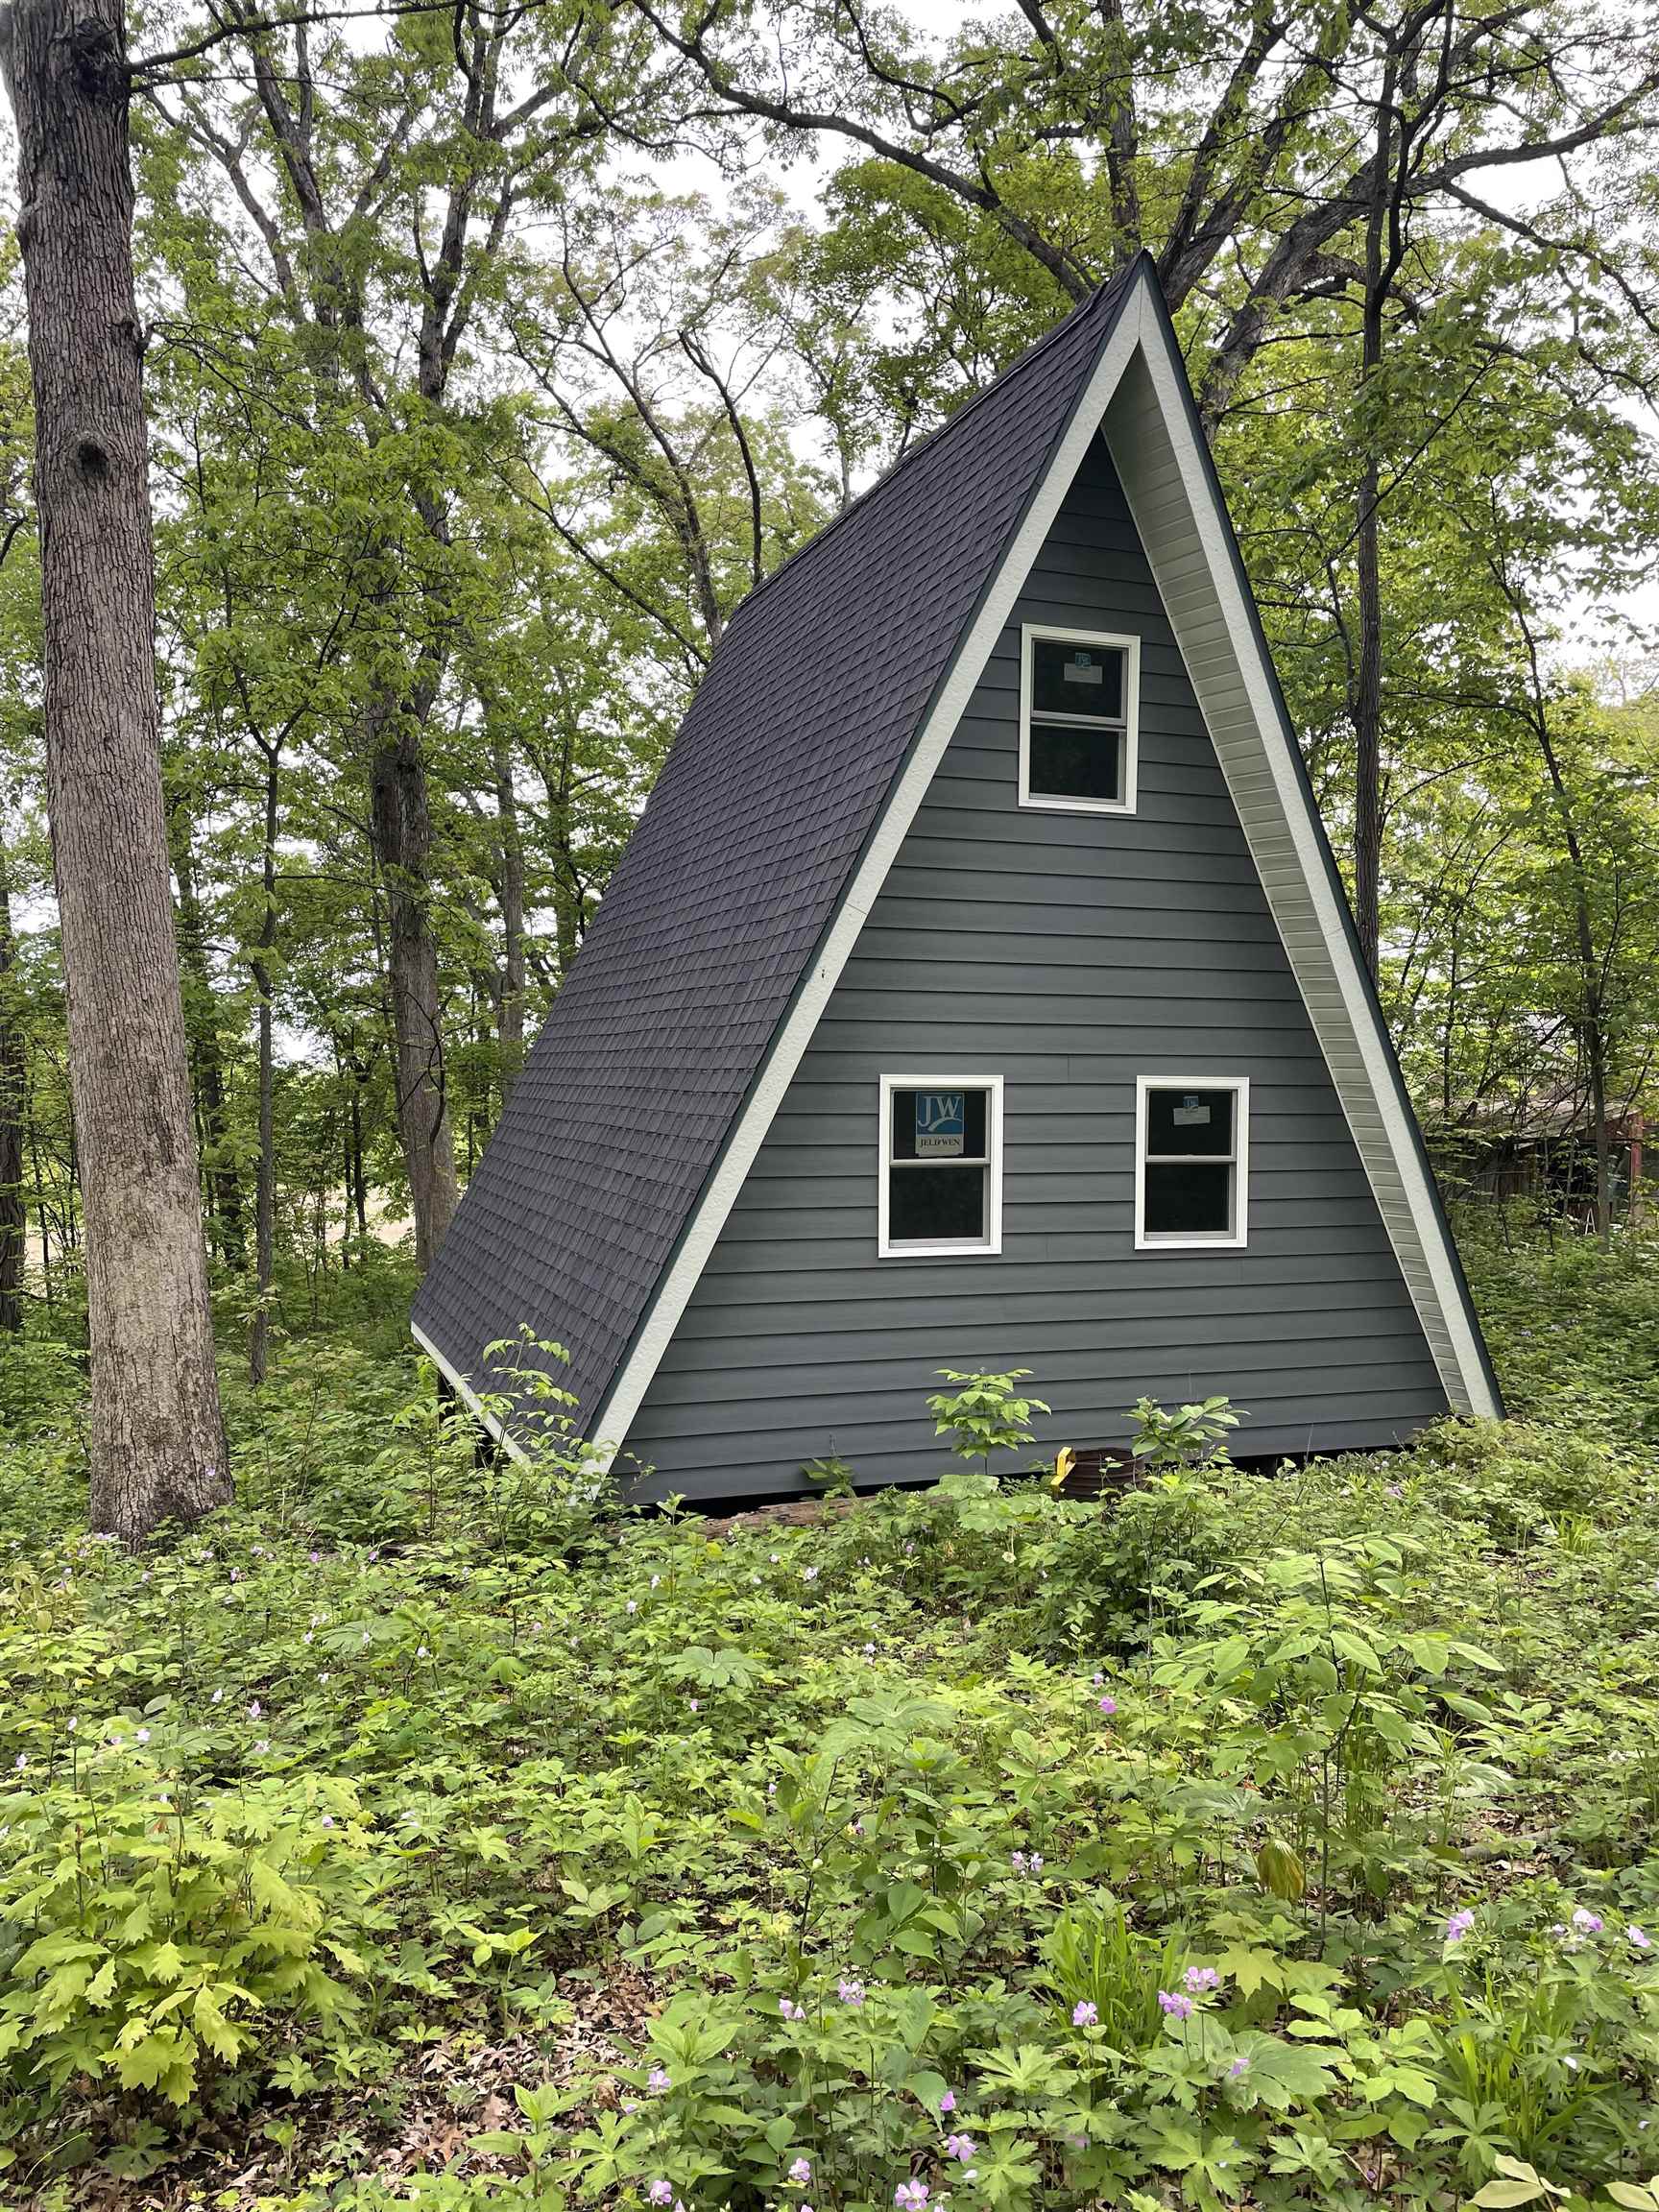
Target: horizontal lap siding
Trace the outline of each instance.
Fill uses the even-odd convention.
[[[1056,1412],[1045,1441],[1121,1439],[1126,1407],[1144,1391],[1164,1400],[1225,1391],[1247,1415],[1238,1449],[1256,1454],[1394,1443],[1446,1409],[1444,1394],[1312,1032],[1110,465],[1097,445],[990,662],[636,1419],[628,1452],[656,1470],[655,1490],[757,1496],[797,1486],[802,1462],[836,1451],[869,1482],[923,1479],[943,1463],[922,1403],[940,1366],[1026,1365]],[[999,1072],[1004,1076],[1003,1252],[955,1261],[876,1260],[876,1099],[882,1071]],[[1020,622],[1137,631],[1142,639],[1139,809],[1132,819],[1054,814],[1016,806]],[[1246,1074],[1251,1080],[1249,1247],[1238,1252],[1137,1253],[1133,1248],[1135,1077],[1156,1072]]]

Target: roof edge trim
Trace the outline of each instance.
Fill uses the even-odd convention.
[[[1448,1397],[1455,1411],[1502,1418],[1503,1400],[1428,1157],[1293,732],[1209,447],[1198,423],[1171,319],[1159,300],[1144,316],[1142,353],[1154,404],[1142,410],[1115,466],[1308,1013]],[[1174,474],[1160,470],[1152,446],[1161,428]]]
[[[608,1461],[619,1451],[864,925],[960,720],[1123,373],[1142,342],[1142,314],[1151,290],[1150,263],[1142,256],[1125,279],[1087,380],[1039,475],[1021,517],[998,556],[988,586],[962,635],[794,998],[775,1033],[757,1075],[733,1119],[716,1163],[599,1408],[595,1431],[608,1441]]]
[[[515,1459],[529,1464],[530,1455],[498,1419],[487,1411],[472,1384],[439,1349],[425,1331],[412,1320],[410,1326],[413,1336],[467,1407],[472,1418]]]

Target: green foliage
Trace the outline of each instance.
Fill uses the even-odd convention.
[[[888,2212],[900,2188],[1021,2212],[1093,2206],[1641,2204],[1659,2075],[1658,1489],[1650,1453],[1617,1433],[1620,1374],[1640,1405],[1647,1256],[1535,1248],[1475,1258],[1497,1286],[1506,1373],[1543,1331],[1628,1328],[1566,1417],[1442,1427],[1408,1450],[1248,1476],[1227,1463],[1225,1405],[1134,1410],[1153,1482],[1104,1507],[973,1471],[804,1527],[709,1531],[690,1515],[628,1515],[591,1482],[554,1350],[517,1338],[499,1352],[499,1384],[540,1394],[546,1448],[497,1465],[349,1308],[278,1343],[270,1382],[227,1393],[246,1485],[236,1509],[135,1561],[77,1533],[79,1363],[32,1343],[0,1444],[0,2149],[22,2191],[66,2204],[162,2175],[249,2207],[246,2142],[263,2144],[263,2212],[648,2203],[660,2183],[692,2212],[784,2205]]]
[[[931,1394],[926,1401],[927,1408],[935,1417],[935,1435],[950,1435],[952,1453],[966,1459],[980,1458],[987,1474],[992,1453],[1030,1449],[1034,1439],[1032,1413],[1049,1413],[1050,1407],[1042,1400],[1019,1393],[1017,1385],[1029,1376],[1030,1369],[1017,1368],[1003,1373],[939,1370],[942,1379],[957,1386],[952,1392]]]
[[[1158,1475],[1183,1469],[1216,1472],[1226,1463],[1225,1439],[1240,1421],[1224,1397],[1214,1397],[1168,1411],[1143,1396],[1131,1410],[1137,1425],[1131,1440],[1132,1455]]]

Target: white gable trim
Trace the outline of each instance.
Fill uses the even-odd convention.
[[[523,1463],[529,1463],[530,1455],[495,1416],[486,1411],[476,1391],[467,1377],[459,1371],[420,1326],[412,1321],[410,1330],[416,1340],[467,1407],[471,1417],[506,1450],[510,1456]]]
[[[1184,372],[1167,317],[1150,311],[1143,319],[1142,355],[1116,389],[1103,432],[1279,931],[1450,1404],[1457,1411],[1497,1417],[1502,1411],[1374,995],[1363,971],[1289,725],[1238,564],[1235,539],[1189,403]]]
[[[1231,526],[1192,436],[1180,362],[1144,266],[1123,302],[1084,393],[1009,543],[846,889],[825,939],[733,1124],[720,1158],[602,1406],[596,1426],[613,1458],[621,1446],[952,736],[1096,431],[1104,431],[1277,924],[1453,1407],[1492,1414],[1499,1409],[1385,1040],[1327,872],[1322,834],[1295,768],[1294,741],[1233,561]]]
[[[1118,312],[1112,331],[1079,402],[1009,543],[901,774],[897,778],[815,960],[776,1037],[728,1137],[724,1151],[601,1409],[599,1429],[613,1452],[620,1447],[791,1081],[995,645],[1004,629],[1125,367],[1141,343],[1147,279],[1141,274]]]

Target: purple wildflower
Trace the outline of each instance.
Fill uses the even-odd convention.
[[[1580,1907],[1575,1909],[1571,1916],[1571,1924],[1574,1932],[1581,1936],[1594,1935],[1602,1932],[1603,1924],[1601,1916],[1587,1909]]]
[[[954,2112],[957,2101],[954,2092],[948,2087],[939,2101],[939,2109],[942,2114],[948,2115]]]
[[[929,2191],[926,2184],[918,2179],[899,2184],[894,2193],[894,2204],[897,2212],[926,2212],[929,2200]]]
[[[965,2134],[953,2134],[948,2137],[945,2146],[945,2153],[948,2158],[954,2159],[963,2164],[969,2163],[975,2154],[975,2147],[972,2139]]]
[[[1117,1700],[1109,1695],[1101,1696],[1097,1701],[1098,1709],[1103,1715],[1110,1716],[1115,1715],[1118,1709]]]
[[[1453,1913],[1445,1924],[1444,1938],[1447,1943],[1457,1943],[1463,1940],[1474,1928],[1476,1916],[1473,1909],[1463,1908]]]
[[[805,2019],[805,2008],[786,1997],[780,1999],[780,2015],[786,2020],[797,2021]]]
[[[672,2203],[674,2195],[672,2185],[664,2178],[660,2177],[652,2181],[647,2192],[648,2200],[653,2205],[667,2206]]]
[[[650,2071],[647,2080],[647,2089],[652,2096],[660,2096],[667,2093],[671,2087],[671,2077],[663,2067],[657,2066]]]
[[[1195,2008],[1191,1998],[1184,1993],[1160,1990],[1158,1994],[1158,2003],[1163,2012],[1167,2016],[1185,2021],[1190,2018]]]
[[[796,2187],[803,2188],[809,2184],[812,2171],[809,2160],[804,2156],[798,2156],[789,2168],[787,2177],[790,2183]]]
[[[1074,2005],[1071,2015],[1072,2026],[1081,2028],[1098,2025],[1097,2007],[1093,2001],[1081,2000]]]
[[[1205,1966],[1191,1966],[1187,1969],[1183,1978],[1185,1986],[1189,1993],[1195,1995],[1218,1989],[1221,1978],[1216,1968]]]
[[[863,1984],[857,1980],[842,1977],[838,1984],[838,1994],[841,2002],[851,2007],[861,2007],[865,2000],[865,1991]]]
[[[1632,1923],[1626,1926],[1625,1935],[1628,1941],[1639,1950],[1646,1951],[1653,1948],[1652,1939],[1640,1925]]]

